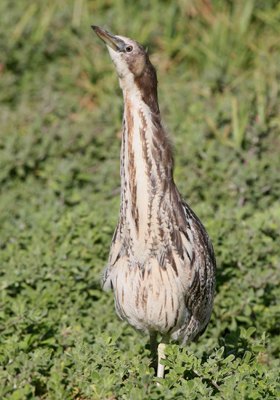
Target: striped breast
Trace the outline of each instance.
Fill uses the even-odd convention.
[[[215,279],[215,261],[212,247],[205,229],[195,215],[186,204],[182,204],[186,219],[185,230],[179,228],[176,235],[173,230],[165,238],[162,244],[159,239],[157,249],[151,246],[144,259],[137,260],[131,248],[122,249],[119,240],[120,234],[116,232],[114,245],[118,248],[119,256],[112,260],[114,266],[108,268],[108,273],[104,279],[105,286],[114,288],[116,311],[120,317],[126,320],[137,329],[144,331],[157,331],[163,334],[170,334],[172,338],[184,343],[198,336],[201,331],[205,328],[210,318],[213,302]]]

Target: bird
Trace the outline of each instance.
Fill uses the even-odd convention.
[[[197,339],[206,329],[212,312],[215,289],[216,261],[212,244],[204,226],[191,208],[182,198],[176,186],[173,176],[174,163],[171,143],[162,122],[158,101],[157,86],[157,74],[144,47],[136,41],[120,35],[114,35],[99,26],[91,25],[94,32],[106,45],[118,76],[124,104],[120,164],[121,189],[120,210],[118,222],[112,238],[108,262],[102,277],[102,289],[113,290],[116,312],[121,319],[126,321],[137,330],[149,334],[152,362],[157,378],[164,378],[164,365],[161,361],[166,357],[165,348],[171,339],[184,346]]]

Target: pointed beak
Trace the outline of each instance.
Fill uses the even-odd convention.
[[[119,38],[113,35],[107,31],[97,26],[91,25],[92,28],[100,39],[102,39],[105,44],[113,49],[113,50],[121,52],[124,51],[125,46],[125,42]]]

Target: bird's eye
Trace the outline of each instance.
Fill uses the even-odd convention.
[[[132,52],[133,48],[133,46],[129,45],[125,47],[125,51],[128,53]]]

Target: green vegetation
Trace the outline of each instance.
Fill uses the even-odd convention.
[[[1,0],[0,5],[1,19],[0,108],[0,248],[1,299],[0,312],[0,398],[14,400],[31,399],[126,400],[161,399],[279,399],[280,305],[279,227],[280,223],[280,71],[280,3],[272,0],[223,1],[219,0],[175,1],[158,0],[137,2],[121,0],[17,1]],[[157,386],[149,365],[149,339],[116,318],[112,294],[102,292],[99,285],[101,271],[106,262],[119,207],[119,159],[122,100],[118,83],[106,50],[90,29],[92,23],[110,28],[112,32],[132,37],[147,45],[158,72],[160,105],[164,120],[173,142],[176,162],[175,178],[182,193],[206,225],[215,247],[218,265],[217,295],[210,326],[198,342],[182,349],[173,344],[168,346],[167,377],[162,386]]]

